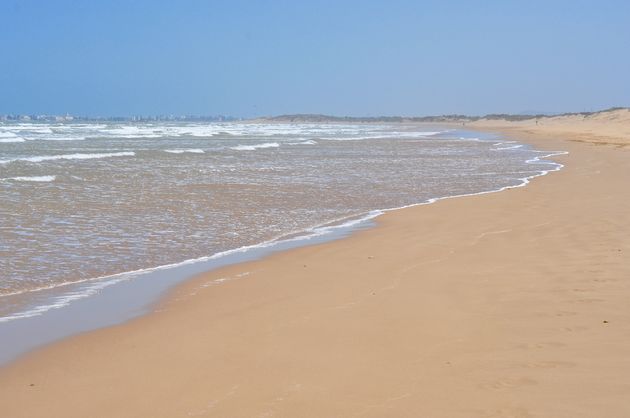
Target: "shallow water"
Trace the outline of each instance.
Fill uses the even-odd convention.
[[[363,215],[373,210],[411,205],[434,198],[482,192],[520,184],[525,179],[550,168],[547,164],[530,164],[540,153],[524,146],[477,133],[416,125],[336,124],[155,123],[151,124],[5,124],[0,124],[0,293],[11,297],[0,297],[0,321],[44,313],[51,306],[61,306],[90,293],[79,293],[56,304],[42,304],[43,310],[31,307],[26,315],[16,313],[29,298],[24,296],[34,290],[182,262],[264,242],[336,220]]]

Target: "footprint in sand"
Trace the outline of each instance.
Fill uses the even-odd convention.
[[[555,316],[560,317],[573,316],[577,315],[577,312],[571,311],[559,311],[555,313]]]
[[[538,316],[543,317],[561,317],[572,316],[577,315],[577,312],[571,311],[558,311],[553,313],[545,312],[541,312],[537,313]]]
[[[594,298],[582,298],[584,299],[579,299],[571,301],[569,302],[573,303],[586,304],[603,302],[605,301],[604,299]]]
[[[519,349],[523,349],[527,350],[534,349],[557,348],[561,347],[565,347],[566,345],[565,343],[555,342],[542,342],[538,343],[521,343],[514,346],[514,348]]]
[[[514,407],[507,407],[494,410],[484,411],[481,414],[482,417],[487,418],[532,418],[533,416],[528,410],[524,408]]]
[[[520,364],[521,367],[528,368],[543,369],[562,368],[566,368],[575,367],[576,363],[565,361],[535,361],[533,362],[529,362]]]
[[[618,282],[619,280],[620,279],[610,278],[596,278],[591,280],[594,282],[601,283]]]
[[[576,332],[588,330],[589,328],[585,326],[575,326],[573,327],[565,327],[561,328],[563,331],[568,332]]]
[[[582,293],[586,293],[591,292],[596,290],[597,289],[580,288],[576,288],[572,289],[573,292]]]
[[[537,384],[537,381],[526,377],[522,377],[520,378],[503,378],[492,382],[480,384],[479,387],[483,389],[497,390],[519,388],[517,387],[529,386]]]

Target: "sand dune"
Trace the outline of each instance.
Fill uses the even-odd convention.
[[[574,141],[581,141],[600,144],[608,144],[622,146],[630,145],[630,109],[625,108],[599,112],[589,114],[580,114],[538,118],[512,122],[501,120],[495,120],[483,119],[470,123],[471,127],[501,129],[505,131],[516,132],[537,133],[543,135],[554,135]]]

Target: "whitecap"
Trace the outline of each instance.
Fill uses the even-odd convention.
[[[316,145],[317,143],[316,141],[312,140],[303,140],[305,141],[295,142],[289,142],[286,144],[291,145]]]
[[[26,141],[22,138],[17,136],[9,137],[4,137],[0,136],[0,143],[14,143],[23,142]]]
[[[274,142],[272,143],[267,143],[251,145],[239,145],[234,147],[230,147],[230,149],[240,151],[252,151],[258,149],[272,148],[276,148],[280,146],[279,143]]]
[[[521,148],[523,147],[522,143],[521,145],[515,145],[504,147],[502,147],[491,149],[491,151],[511,150]]]
[[[47,156],[24,157],[6,160],[0,160],[0,164],[4,164],[16,161],[20,161],[33,162],[37,163],[40,162],[58,160],[78,160],[95,159],[115,157],[134,156],[136,152],[118,152],[116,153],[105,153],[83,154],[79,153],[73,154],[67,154]]]
[[[49,176],[31,176],[13,177],[1,179],[1,180],[8,181],[13,181],[34,182],[51,182],[55,180],[57,176],[51,175],[47,175]]]
[[[421,131],[417,132],[409,131],[397,131],[393,132],[376,132],[368,133],[365,135],[333,136],[322,139],[337,141],[355,141],[375,139],[405,138],[424,138],[434,136],[443,133],[447,131]]]
[[[164,152],[176,154],[189,153],[202,154],[205,152],[201,149],[166,149],[168,150],[164,150]]]
[[[0,143],[24,142],[25,140],[14,133],[12,132],[4,131],[0,131]]]

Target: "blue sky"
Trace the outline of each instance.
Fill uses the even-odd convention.
[[[322,113],[340,115],[421,115],[451,113],[481,114],[499,112],[594,110],[614,106],[630,106],[630,1],[507,1],[369,1],[234,1],[150,0],[120,1],[2,0],[0,7],[0,113],[68,113],[94,116],[170,114],[225,114],[244,117],[288,113]]]

